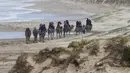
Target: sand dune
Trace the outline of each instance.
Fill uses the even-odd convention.
[[[130,11],[129,7],[119,6],[115,6],[114,4],[122,4],[120,3],[122,0],[114,0],[113,2],[110,0],[66,0],[40,0],[32,2],[36,4],[36,5],[30,7],[26,7],[28,8],[41,10],[42,11],[38,14],[42,13],[59,14],[67,17],[71,15],[77,15],[77,16],[77,19],[73,20],[70,20],[70,24],[76,25],[75,24],[75,20],[80,20],[85,24],[86,17],[88,17],[92,19],[93,23],[93,29],[91,33],[83,34],[85,35],[74,36],[74,35],[70,37],[58,39],[50,40],[46,40],[45,43],[41,43],[25,44],[25,39],[10,39],[0,40],[0,73],[8,73],[9,70],[13,67],[18,56],[25,52],[28,53],[32,54],[33,53],[37,53],[42,49],[46,48],[47,47],[51,48],[56,47],[67,47],[70,42],[84,39],[100,39],[101,41],[105,39],[120,35],[123,35],[129,37],[130,35],[129,31],[130,31],[129,21],[130,15],[129,11]],[[2,22],[0,26],[0,30],[1,32],[5,32],[24,31],[25,27],[29,27],[33,28],[34,26],[39,27],[40,22],[48,24],[50,20],[36,20],[38,21],[19,22]],[[92,65],[100,59],[97,58],[101,58],[104,53],[103,51],[98,57],[88,56],[90,57],[89,61],[86,62],[86,64],[80,73],[90,73],[86,71],[88,71],[95,70],[90,66]],[[129,73],[129,68],[116,67],[112,67],[108,66],[107,69],[108,73]],[[58,68],[51,68],[48,70],[43,71],[46,73],[57,73]],[[74,70],[76,69],[71,65],[67,68],[68,72],[66,73],[76,73]],[[125,3],[128,4],[129,4],[129,0],[123,0],[127,2]],[[87,1],[94,1],[91,3],[87,3]],[[101,4],[92,4],[94,3],[98,2],[96,3],[103,3]],[[112,3],[113,5],[109,5],[108,3]],[[32,64],[34,62],[30,61],[28,61]],[[57,22],[57,20],[53,21],[56,22]],[[80,17],[78,17],[78,16],[82,16]],[[100,72],[103,73],[105,72]]]

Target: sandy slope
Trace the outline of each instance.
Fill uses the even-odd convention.
[[[20,39],[4,40],[0,40],[0,73],[7,73],[15,63],[17,56],[24,52],[33,53],[35,53],[42,49],[46,47],[54,47],[58,46],[67,47],[68,43],[72,41],[73,40],[79,40],[83,38],[93,39],[94,38],[107,38],[115,36],[125,34],[123,35],[129,36],[129,32],[130,26],[128,26],[129,24],[130,12],[129,14],[130,9],[128,8],[119,7],[115,9],[115,8],[106,5],[90,4],[80,3],[76,3],[72,1],[60,0],[40,0],[33,3],[36,3],[36,5],[32,7],[30,7],[28,8],[40,9],[43,11],[40,13],[54,13],[66,15],[70,14],[83,15],[86,17],[88,14],[89,13],[98,13],[91,17],[93,20],[93,32],[80,36],[75,37],[75,36],[67,38],[59,39],[57,41],[57,39],[49,41],[45,40],[47,41],[44,43],[28,44],[30,45],[25,44],[24,39]],[[0,26],[1,31],[23,31],[23,29],[19,30],[15,30],[9,29],[7,28],[11,28],[8,26],[12,26],[14,28],[24,28],[30,26],[33,28],[35,26],[37,26],[38,28],[40,22],[42,21],[37,21],[35,22],[27,22],[15,23],[17,22],[9,23],[3,23],[1,24],[5,26]],[[110,69],[114,71],[109,73],[119,73],[118,71],[122,71],[120,73],[128,73],[129,71],[129,69],[119,68],[114,68],[108,67],[108,71]],[[84,22],[85,24],[85,20],[83,19],[78,19]],[[75,21],[74,21],[69,22],[74,25]],[[4,25],[4,24],[8,24],[9,25]],[[47,21],[44,23],[48,23]],[[89,63],[90,62],[86,63],[89,64]],[[18,25],[21,24],[23,25]],[[44,6],[44,10],[43,8]],[[87,66],[86,68],[88,68]],[[3,28],[5,29],[2,29]]]

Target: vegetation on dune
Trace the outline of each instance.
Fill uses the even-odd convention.
[[[80,46],[78,41],[74,41],[70,43],[68,47],[69,48],[79,48],[79,46]]]
[[[71,42],[68,46],[68,48],[60,47],[56,47],[51,50],[44,49],[40,51],[38,55],[40,55],[34,60],[38,63],[46,61],[45,60],[45,59],[50,58],[52,59],[52,61],[51,65],[53,66],[57,66],[61,65],[65,68],[68,67],[68,66],[70,63],[75,65],[77,67],[81,66],[79,65],[86,61],[86,57],[80,58],[80,55],[83,51],[83,47],[84,49],[87,45],[89,49],[90,47],[90,55],[97,55],[99,47],[99,46],[98,42],[99,43],[97,40],[93,41],[95,40],[90,41],[84,40],[80,40],[82,41],[75,41]],[[63,55],[63,54],[68,55],[66,58],[62,59],[59,57]],[[70,50],[71,49],[73,50]],[[40,62],[39,61],[40,59]]]
[[[33,60],[37,63],[39,63],[43,62],[49,57],[50,53],[48,48],[46,48],[42,50],[37,54],[33,56]]]
[[[30,65],[29,65],[28,61],[27,63],[28,54],[25,53],[20,56],[18,58],[15,65],[14,66],[9,72],[10,73],[28,73],[34,68]]]
[[[97,40],[92,40],[86,47],[87,50],[89,50],[89,54],[92,55],[97,55],[99,51],[99,41]]]
[[[68,47],[69,48],[79,49],[80,48],[81,49],[85,47],[85,45],[89,44],[91,41],[83,40],[79,41],[74,41],[69,44]]]
[[[77,67],[80,67],[80,63],[81,64],[86,61],[86,57],[80,58],[80,53],[82,53],[82,48],[89,43],[88,41],[84,40],[77,42],[73,42],[69,44],[68,48],[60,47],[55,47],[51,49],[53,50],[49,50],[49,48],[46,48],[42,50],[37,54],[32,57],[35,62],[41,64],[39,63],[43,63],[48,58],[52,59],[51,64],[51,66],[57,66],[62,65],[64,70],[65,69],[66,69],[70,63],[71,64],[72,64]],[[9,73],[11,73],[15,72],[20,71],[20,73],[29,73],[31,69],[33,69],[33,67],[32,67],[28,64],[27,66],[27,60],[26,60],[28,57],[29,56],[25,54],[21,56],[19,56],[19,58],[17,60],[16,64],[13,68]],[[67,55],[66,57],[62,58],[59,57],[63,55]],[[21,68],[24,67],[23,69]],[[47,68],[42,68],[45,69]],[[73,50],[70,50],[71,49]]]
[[[61,47],[55,47],[51,50],[48,48],[46,48],[42,50],[37,54],[33,56],[33,60],[38,64],[40,64],[47,60],[48,58],[51,59],[51,62],[49,66],[53,67],[57,66],[61,67],[61,71],[63,69],[65,70],[71,64],[78,68],[80,67],[80,63],[81,64],[88,60],[88,58],[89,55],[98,56],[98,53],[100,56],[100,45],[99,40],[89,40],[91,41],[86,40],[83,40],[79,41],[74,41],[69,44],[67,48]],[[97,70],[101,70],[105,72],[105,68],[104,66],[105,64],[109,64],[111,66],[130,66],[130,46],[126,45],[128,44],[128,39],[124,37],[118,36],[119,37],[110,38],[112,39],[107,39],[105,45],[102,46],[105,46],[101,49],[104,49],[105,55],[106,56],[102,58],[96,63],[95,64],[95,68],[96,66]],[[34,68],[28,64],[26,60],[28,58],[28,54],[24,54],[24,55],[19,56],[16,62],[16,64],[9,73],[28,73]],[[82,57],[81,56],[82,53],[87,53],[88,55],[88,56]],[[48,69],[50,67],[43,67],[43,70],[41,70],[41,72],[44,71],[44,69]]]
[[[106,52],[108,51],[119,50],[123,50],[124,46],[126,46],[127,42],[128,44],[128,39],[120,36],[119,36],[117,37],[116,37],[108,39],[108,40],[104,48]]]
[[[104,48],[106,53],[110,53],[99,61],[106,61],[106,63],[108,63],[112,66],[129,66],[130,64],[130,48],[128,45],[127,47],[128,41],[128,39],[124,37],[118,36],[119,37],[115,37],[108,40]]]

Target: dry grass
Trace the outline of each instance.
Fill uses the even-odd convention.
[[[11,73],[28,73],[34,68],[32,66],[28,64],[27,60],[26,60],[28,56],[28,54],[21,54],[23,55],[19,56],[14,67],[8,72]]]
[[[78,62],[77,62],[76,58],[80,57],[79,56],[80,51],[79,51],[75,49],[71,50],[71,51],[66,49],[62,49],[61,47],[59,48],[54,48],[56,51],[57,49],[61,50],[51,56],[53,64],[53,65],[57,66],[58,65],[64,64],[63,65],[64,68],[68,67],[69,63],[71,63],[75,65],[75,66],[79,66]],[[58,57],[62,55],[63,54],[70,55],[64,59],[61,59]],[[54,51],[53,49],[52,51]]]
[[[106,53],[110,53],[99,61],[109,61],[107,63],[111,65],[112,66],[127,66],[130,64],[128,62],[130,61],[129,58],[130,54],[130,50],[129,52],[130,48],[127,46],[128,40],[128,39],[124,37],[119,36],[117,37],[113,37],[115,38],[108,39],[108,41],[105,46],[104,48]]]
[[[37,62],[35,63],[40,63],[45,61],[49,56],[50,54],[50,50],[49,52],[48,48],[46,48],[42,50],[37,54],[33,56],[33,60]]]
[[[130,66],[130,46],[128,46],[124,48],[124,49],[122,58],[123,66],[126,62],[127,66]]]
[[[128,44],[128,39],[120,36],[116,37],[109,39],[108,40],[105,47],[104,48],[106,52],[108,51],[119,50],[123,51],[123,47],[126,46],[127,42]]]
[[[70,63],[75,65],[77,67],[81,66],[79,65],[81,64],[87,60],[87,58],[86,57],[82,58],[80,58],[80,53],[84,52],[83,51],[83,49],[86,45],[87,47],[89,43],[90,54],[93,55],[97,55],[99,47],[99,42],[96,40],[86,41],[88,40],[83,40],[79,41],[74,41],[69,44],[68,49],[70,48],[73,50],[69,50],[65,49],[60,52],[63,52],[69,55],[69,57],[61,61],[62,60],[57,60],[65,63],[62,63],[64,67],[68,67],[68,66]],[[59,57],[55,58],[58,59],[58,58]]]
[[[82,40],[80,41],[74,41],[69,44],[68,48],[73,48],[73,50],[79,50],[80,48],[80,51],[87,45],[92,41]]]
[[[99,51],[99,40],[92,40],[85,46],[85,50],[90,52],[88,53],[91,55],[97,55]]]
[[[75,48],[76,49],[80,47],[79,43],[81,42],[75,41],[74,41],[72,42],[68,45],[68,48]]]
[[[99,51],[99,41],[98,40],[94,40],[89,47],[90,51],[89,54],[92,55],[97,55]]]
[[[75,67],[79,68],[80,66],[80,64],[84,63],[88,58],[88,56],[86,56],[82,58],[80,56],[81,53],[85,53],[84,49],[88,51],[89,55],[96,55],[94,56],[98,55],[100,48],[99,40],[94,40],[86,41],[88,40],[84,40],[80,41],[75,41],[70,43],[68,47],[69,48],[59,47],[55,47],[51,49],[53,50],[49,50],[49,48],[46,48],[40,51],[37,55],[33,56],[33,60],[37,62],[35,63],[42,63],[47,60],[47,58],[51,59],[51,62],[49,66],[59,66],[61,67],[62,65],[62,69],[68,69],[66,68],[70,65],[68,64],[73,64]],[[97,69],[101,67],[97,67],[101,65],[102,67],[100,68],[104,70],[104,66],[103,68],[104,63],[107,63],[112,65],[110,66],[115,66],[115,63],[117,66],[117,64],[122,66],[122,65],[126,66],[130,65],[130,48],[128,45],[127,47],[128,39],[120,36],[118,37],[112,38],[107,40],[107,41],[104,47],[105,52],[107,56],[106,56],[99,61],[100,64],[95,65]],[[19,57],[17,61],[15,66],[14,67],[10,72],[10,73],[17,72],[20,70],[21,72],[19,73],[27,73],[34,67],[28,66],[30,65],[26,66],[26,63],[27,65],[26,58],[29,56],[27,55],[23,55]],[[46,69],[50,68],[48,67],[44,67],[43,70]],[[63,55],[67,55],[68,56],[63,56]],[[61,56],[63,57],[65,58],[61,58]],[[73,50],[68,50],[71,49]]]
[[[85,59],[87,58],[80,58],[80,56],[79,56],[82,51],[82,48],[78,46],[76,45],[79,44],[80,44],[81,47],[82,44],[82,47],[86,45],[87,44],[86,41],[82,41],[80,42],[74,42],[70,43],[69,47],[73,48],[71,49],[73,50],[68,50],[69,48],[60,47],[56,47],[51,50],[48,50],[47,48],[40,51],[38,55],[34,56],[35,57],[34,60],[35,61],[38,63],[44,62],[47,58],[51,58],[52,60],[51,65],[53,66],[57,66],[61,65],[65,68],[68,67],[68,66],[70,63],[76,65],[74,66],[79,67],[81,63],[85,62]],[[68,57],[67,57],[63,59],[62,59],[59,57],[63,55],[64,54],[68,55]]]

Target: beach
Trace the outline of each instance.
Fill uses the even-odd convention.
[[[19,29],[28,27],[32,28],[36,26],[37,27],[39,27],[40,22],[41,23],[46,23],[44,24],[48,25],[49,21],[55,21],[53,22],[59,21],[63,21],[68,19],[69,20],[73,22],[72,24],[75,24],[75,21],[78,20],[86,20],[86,18],[91,16],[97,13],[100,13],[109,11],[113,11],[115,9],[111,7],[110,8],[104,5],[93,4],[89,4],[77,3],[76,4],[72,1],[67,1],[59,0],[61,1],[53,0],[52,1],[46,0],[42,0],[40,1],[36,1],[28,2],[33,5],[29,6],[26,6],[25,10],[29,9],[30,10],[36,10],[31,12],[25,12],[24,14],[20,13],[22,14],[20,15],[29,16],[24,18],[28,21],[26,21],[21,19],[22,20],[18,20],[22,17],[17,18],[15,22],[14,23],[14,19],[1,22],[0,23],[8,28],[9,27],[13,27],[17,29],[17,28]],[[32,19],[31,19],[31,15],[32,17]],[[34,18],[36,18],[36,19],[33,19]],[[39,18],[38,20],[37,18]],[[30,20],[28,20],[29,18]],[[43,7],[45,8],[42,8]],[[42,16],[44,17],[41,17]]]
[[[128,7],[120,6],[120,7],[112,5],[104,4],[88,4],[84,2],[86,0],[80,2],[73,0],[43,0],[31,1],[31,0],[25,3],[30,4],[32,4],[31,5],[24,7],[27,12],[26,14],[26,12],[22,14],[22,11],[18,16],[16,15],[17,18],[6,20],[6,19],[0,22],[0,30],[1,34],[0,45],[0,73],[8,73],[8,71],[12,68],[16,61],[17,57],[23,53],[37,53],[42,49],[46,48],[47,47],[51,48],[56,47],[67,47],[70,42],[85,39],[104,39],[109,38],[120,35],[128,36],[130,35],[129,30],[130,29],[129,22],[130,15],[129,10],[130,10]],[[82,21],[82,24],[86,24],[86,18],[88,18],[92,19],[93,27],[92,32],[90,32],[86,34],[77,36],[73,35],[72,34],[70,38],[69,36],[65,38],[50,40],[45,40],[44,44],[40,42],[36,43],[28,44],[25,43],[24,32],[27,27],[31,28],[31,30],[35,27],[39,28],[39,24],[42,23],[46,24],[46,27],[48,27],[49,22],[52,21],[55,23],[55,27],[57,25],[57,21],[59,21],[63,22],[63,21],[68,19],[70,22],[70,24],[75,26],[76,22],[76,20],[78,20]],[[121,73],[126,73],[130,72],[126,70],[122,70],[125,71]],[[6,32],[5,35],[7,38],[5,38],[3,33]],[[8,33],[11,32],[13,33],[9,35]],[[113,73],[119,73],[118,71],[116,72],[116,71]],[[30,12],[30,8],[31,10],[33,12]],[[3,37],[5,39],[2,39],[2,35]],[[29,9],[29,13],[28,14],[28,9]],[[16,35],[13,34],[15,32]],[[120,71],[121,70],[117,69],[115,70],[119,70]],[[91,62],[95,62],[95,59],[94,61]],[[33,39],[34,38],[30,39],[33,40]],[[7,37],[12,37],[10,38]]]

